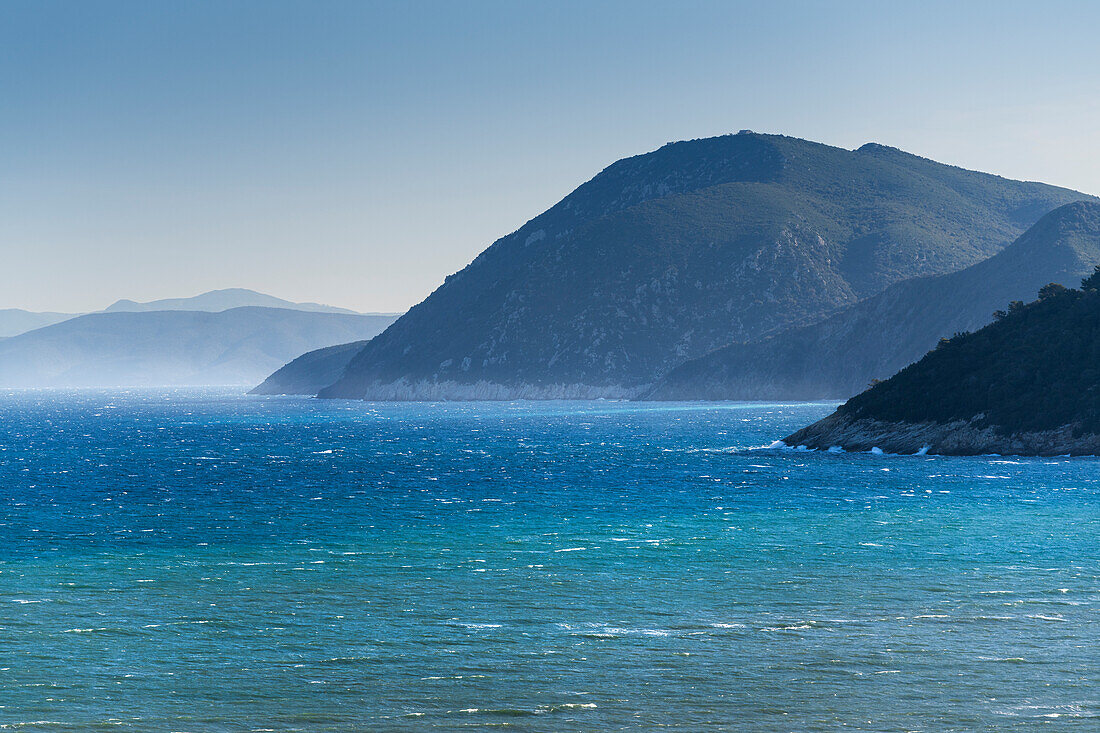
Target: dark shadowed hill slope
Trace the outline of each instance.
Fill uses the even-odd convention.
[[[815,399],[848,397],[862,390],[874,378],[885,378],[921,357],[943,337],[978,328],[991,321],[993,312],[1014,300],[1028,300],[1042,285],[1052,282],[1076,284],[1100,262],[1100,202],[1080,202],[1063,206],[1044,217],[1014,243],[991,258],[956,273],[903,281],[816,324],[787,331],[765,340],[728,346],[677,367],[647,396],[653,399]]]
[[[143,313],[100,313],[86,315],[0,341],[0,387],[55,387],[197,385],[254,385],[280,366],[304,352],[329,345],[370,338],[391,324],[395,317],[304,312],[295,310],[249,307],[218,312],[162,311]]]
[[[968,454],[1100,454],[1100,290],[1100,267],[1079,291],[1050,285],[1042,290],[1038,302],[1013,307],[1011,312],[981,330],[947,340],[915,364],[846,402],[831,416],[784,439],[790,445],[861,450],[877,447],[890,452],[912,453],[926,449],[935,453]]]
[[[966,171],[873,144],[851,151],[780,136],[744,134],[667,145],[654,152],[617,162],[513,234],[500,239],[355,356],[342,378],[321,396],[390,399],[636,396],[675,365],[732,342],[752,340],[774,330],[814,321],[902,279],[957,270],[993,255],[1051,208],[1084,197],[1072,191]]]
[[[368,343],[364,340],[351,343],[332,346],[305,353],[271,374],[266,380],[251,391],[252,394],[280,395],[316,395],[318,391],[338,380],[353,357]]]

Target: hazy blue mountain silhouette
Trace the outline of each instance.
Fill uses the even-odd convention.
[[[245,288],[231,288],[209,291],[192,297],[165,299],[143,302],[122,299],[109,306],[104,312],[141,312],[175,310],[217,312],[242,307],[257,307],[280,308],[305,311],[353,314],[352,310],[314,303],[298,303],[286,300]]]
[[[13,336],[66,320],[80,314],[53,312],[35,312],[13,308],[11,309],[0,309],[0,338],[5,338]]]
[[[245,307],[216,312],[180,311],[90,313],[0,341],[0,387],[154,386],[167,385],[254,385],[280,366],[309,350],[356,340],[369,339],[391,324],[397,316],[322,313],[261,307]]]

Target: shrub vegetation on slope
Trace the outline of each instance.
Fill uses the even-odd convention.
[[[1041,289],[1039,299],[1029,304],[1014,302],[989,325],[974,333],[960,334],[945,340],[923,359],[848,401],[838,412],[855,419],[869,418],[892,422],[948,422],[981,416],[978,425],[995,427],[1002,433],[1049,430],[1072,424],[1076,433],[1100,433],[1100,266],[1077,290],[1052,284]]]

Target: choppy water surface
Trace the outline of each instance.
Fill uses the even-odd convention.
[[[0,394],[0,727],[30,730],[327,731],[509,728],[524,731],[648,730],[839,731],[1099,730],[1100,715],[1100,462],[1092,459],[945,458],[823,454],[753,449],[829,412],[829,405],[563,403],[381,404],[254,398],[218,392]]]

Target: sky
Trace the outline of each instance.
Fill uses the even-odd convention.
[[[1100,3],[1088,2],[571,2],[480,2],[187,1],[7,0],[0,5],[0,307],[66,311],[96,310],[122,297],[138,300],[185,296],[222,287],[248,287],[282,297],[378,312],[399,312],[417,303],[494,240],[514,230],[619,158],[656,149],[666,142],[750,130],[792,135],[852,149],[871,140],[960,166],[1100,193]]]

